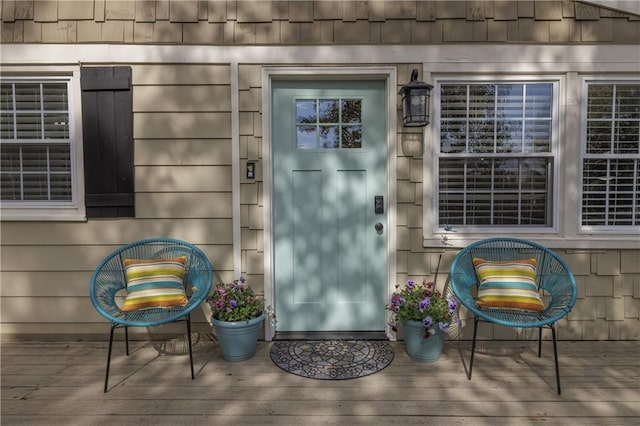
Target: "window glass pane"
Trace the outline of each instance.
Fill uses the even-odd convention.
[[[521,118],[523,115],[523,86],[520,84],[500,84],[498,87],[498,99],[497,112],[499,118]]]
[[[619,120],[623,120],[640,119],[640,85],[616,85],[616,118]]]
[[[339,112],[340,112],[338,100],[321,99],[319,102],[319,123],[339,123]]]
[[[40,113],[35,114],[27,113],[20,113],[16,115],[16,120],[17,130],[16,135],[18,139],[38,139],[42,138],[42,129],[41,122],[42,118]]]
[[[22,147],[22,167],[25,172],[47,172],[48,168],[48,150],[46,146],[38,145],[26,145]]]
[[[456,153],[465,152],[466,146],[466,122],[452,121],[448,121],[441,124],[440,143],[440,150],[444,153]]]
[[[71,170],[70,164],[71,160],[70,150],[70,146],[65,144],[58,145],[51,145],[49,148],[49,168],[52,173],[59,173],[61,172],[69,174]]]
[[[64,173],[60,174],[51,174],[51,201],[69,201],[72,199],[71,186],[71,173]]]
[[[544,120],[540,121],[525,121],[524,140],[523,152],[551,152],[551,137],[552,131],[551,127],[552,125],[551,120]]]
[[[1,176],[0,187],[0,192],[2,200],[13,201],[19,201],[22,199],[21,192],[21,185],[20,174],[16,173],[5,173],[3,172]]]
[[[317,129],[315,125],[312,126],[308,125],[297,125],[296,128],[296,143],[298,149],[314,149],[318,146],[316,144],[317,138]]]
[[[441,90],[441,115],[442,119],[462,118],[467,117],[467,85],[442,85]]]
[[[13,111],[13,85],[9,83],[2,83],[0,86],[0,109],[4,111]]]
[[[50,83],[46,84],[43,84],[43,109],[47,110],[68,111],[67,87],[65,83]]]
[[[49,200],[49,192],[48,177],[46,174],[38,173],[31,173],[27,174],[23,174],[23,200],[28,201],[44,201]]]
[[[495,85],[482,85],[473,85],[469,86],[469,102],[468,109],[469,111],[468,116],[471,118],[493,118],[495,113]]]
[[[526,118],[551,118],[552,114],[552,84],[530,84],[526,86],[525,115]]]
[[[44,139],[68,139],[69,137],[68,115],[65,113],[60,114],[44,114],[43,118],[44,122]]]
[[[495,152],[494,144],[495,128],[495,121],[491,120],[470,120],[468,125],[469,127],[468,140],[469,152],[487,152],[491,153]]]
[[[614,132],[613,149],[615,154],[636,154],[640,153],[640,120],[636,121],[616,121]],[[640,105],[639,103],[638,109],[640,109]]]
[[[362,144],[362,126],[358,125],[351,126],[342,126],[342,148],[361,148]]]
[[[362,119],[362,112],[361,107],[362,101],[357,99],[353,99],[351,100],[342,100],[342,123],[361,123]]]
[[[316,100],[296,100],[296,123],[300,124],[307,123],[316,123]]]
[[[39,83],[15,83],[15,93],[16,111],[41,111],[41,93],[40,89],[41,87]]]
[[[612,116],[613,106],[612,108],[613,90],[613,85],[590,84],[588,90],[587,119],[610,119]]]
[[[523,124],[522,121],[517,121],[513,120],[511,121],[498,121],[496,124],[496,131],[497,143],[496,152],[505,153],[518,153],[522,152],[522,141],[523,133],[522,128]]]
[[[14,133],[14,129],[13,114],[10,114],[2,112],[0,115],[0,139],[6,140],[7,139],[12,139],[15,137]]]
[[[18,145],[2,144],[4,145],[0,145],[0,156],[1,160],[0,165],[0,170],[2,173],[9,172],[20,172],[20,146]]]
[[[587,153],[607,153],[611,151],[611,121],[589,121],[587,124]]]
[[[439,183],[441,191],[464,191],[465,173],[465,160],[455,159],[441,159],[439,163],[439,174],[440,178]]]
[[[338,130],[340,126],[322,126],[319,128],[320,132],[320,144],[321,148],[340,148],[340,134]]]

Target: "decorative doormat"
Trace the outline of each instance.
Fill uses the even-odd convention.
[[[370,375],[382,370],[392,362],[394,355],[393,348],[385,341],[341,340],[294,340],[290,341],[275,341],[270,350],[270,356],[273,362],[283,370],[296,375],[313,379],[330,380],[336,380],[351,379]]]

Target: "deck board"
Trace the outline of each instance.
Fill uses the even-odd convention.
[[[447,342],[443,356],[434,364],[414,362],[405,354],[402,342],[392,342],[396,354],[391,365],[377,374],[357,379],[332,381],[307,379],[286,373],[273,364],[269,357],[270,342],[260,342],[256,356],[245,362],[230,363],[223,360],[216,344],[209,339],[201,339],[194,347],[196,379],[190,380],[188,359],[181,344],[163,345],[140,341],[131,342],[129,358],[124,355],[124,342],[115,342],[108,394],[102,392],[107,342],[67,342],[3,341],[1,355],[1,420],[3,425],[132,425],[265,424],[308,425],[325,424],[372,425],[405,424],[466,424],[475,425],[530,424],[621,425],[640,424],[640,342],[558,342],[563,393],[559,397],[555,390],[555,375],[550,342],[544,342],[542,357],[538,359],[536,342],[482,342],[475,361],[472,381],[467,380],[465,370],[469,355],[469,342]]]

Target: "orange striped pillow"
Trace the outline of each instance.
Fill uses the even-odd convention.
[[[122,309],[124,311],[131,311],[139,309],[158,307],[166,308],[185,305],[187,301],[183,283],[185,273],[186,255],[177,258],[148,260],[134,259],[125,259],[124,263],[127,286],[127,294]]]
[[[544,306],[539,294],[536,283],[537,263],[535,258],[509,261],[489,261],[474,257],[473,261],[480,284],[478,288],[478,298],[477,303],[480,308],[492,308],[513,309],[531,311],[544,311]]]

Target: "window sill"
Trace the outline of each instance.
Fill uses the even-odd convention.
[[[0,221],[76,221],[78,222],[86,220],[84,209],[66,209],[62,210],[42,209],[2,209],[0,212]]]
[[[487,238],[507,236],[526,239],[536,242],[549,248],[568,249],[639,249],[639,234],[619,234],[599,235],[595,236],[591,235],[580,238],[575,237],[571,238],[556,236],[552,237],[543,235],[508,235],[497,232],[492,235],[470,236],[457,236],[453,237],[448,235],[446,240],[440,237],[428,238],[423,238],[423,248],[435,248],[448,249],[463,248],[476,241]]]

